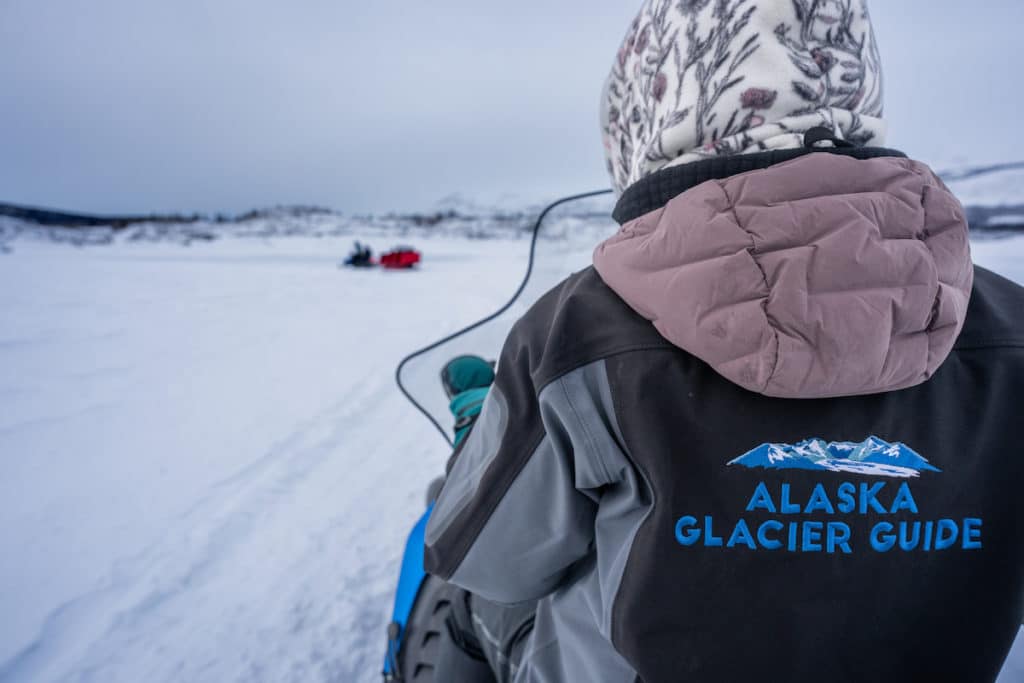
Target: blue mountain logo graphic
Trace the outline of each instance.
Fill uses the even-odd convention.
[[[819,438],[808,439],[795,445],[766,443],[731,461],[727,465],[741,465],[751,468],[780,469],[797,469],[854,473],[867,475],[906,478],[918,477],[922,471],[941,472],[914,450],[902,443],[890,443],[872,435],[861,443],[841,442],[827,442]]]

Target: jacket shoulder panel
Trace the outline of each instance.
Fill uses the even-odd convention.
[[[676,348],[659,334],[651,323],[638,314],[607,285],[592,266],[571,276],[541,297],[515,325],[509,337],[530,357],[530,372],[536,391],[569,372],[597,360],[621,353],[649,348]]]
[[[974,286],[968,309],[965,326],[954,347],[954,351],[1006,346],[1011,347],[1024,347],[1024,288],[992,271],[976,266]]]

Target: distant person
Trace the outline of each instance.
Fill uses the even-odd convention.
[[[620,197],[614,212],[622,230],[594,251],[594,265],[550,291],[514,326],[481,409],[456,399],[462,431],[480,414],[457,448],[426,533],[426,568],[470,592],[456,601],[437,681],[595,682],[993,682],[1018,631],[1024,606],[1024,470],[1020,409],[1024,383],[1024,289],[971,263],[966,219],[958,201],[927,166],[885,146],[881,63],[864,0],[647,0],[613,62],[600,107],[609,172]],[[445,381],[450,393],[477,391],[485,369],[462,366]]]
[[[362,245],[359,241],[355,241],[352,253],[345,261],[345,265],[356,267],[367,267],[373,265],[372,255],[372,251],[368,246]]]

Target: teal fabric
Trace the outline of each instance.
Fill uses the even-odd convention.
[[[481,411],[483,402],[489,390],[489,386],[466,390],[453,397],[449,407],[456,421],[455,443],[456,447],[468,432],[471,426]]]
[[[452,360],[445,368],[446,380],[453,396],[470,389],[487,388],[493,383],[495,375],[491,364],[479,357],[473,356],[462,356]]]

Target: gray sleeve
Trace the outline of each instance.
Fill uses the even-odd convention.
[[[497,379],[475,427],[456,456],[427,528],[425,560],[427,570],[495,602],[512,603],[538,598],[556,589],[569,568],[591,551],[599,490],[616,479],[616,473],[608,471],[603,451],[616,446],[609,427],[611,417],[600,415],[602,402],[592,395],[605,365],[596,363],[557,379],[536,393],[526,369],[503,355]]]

